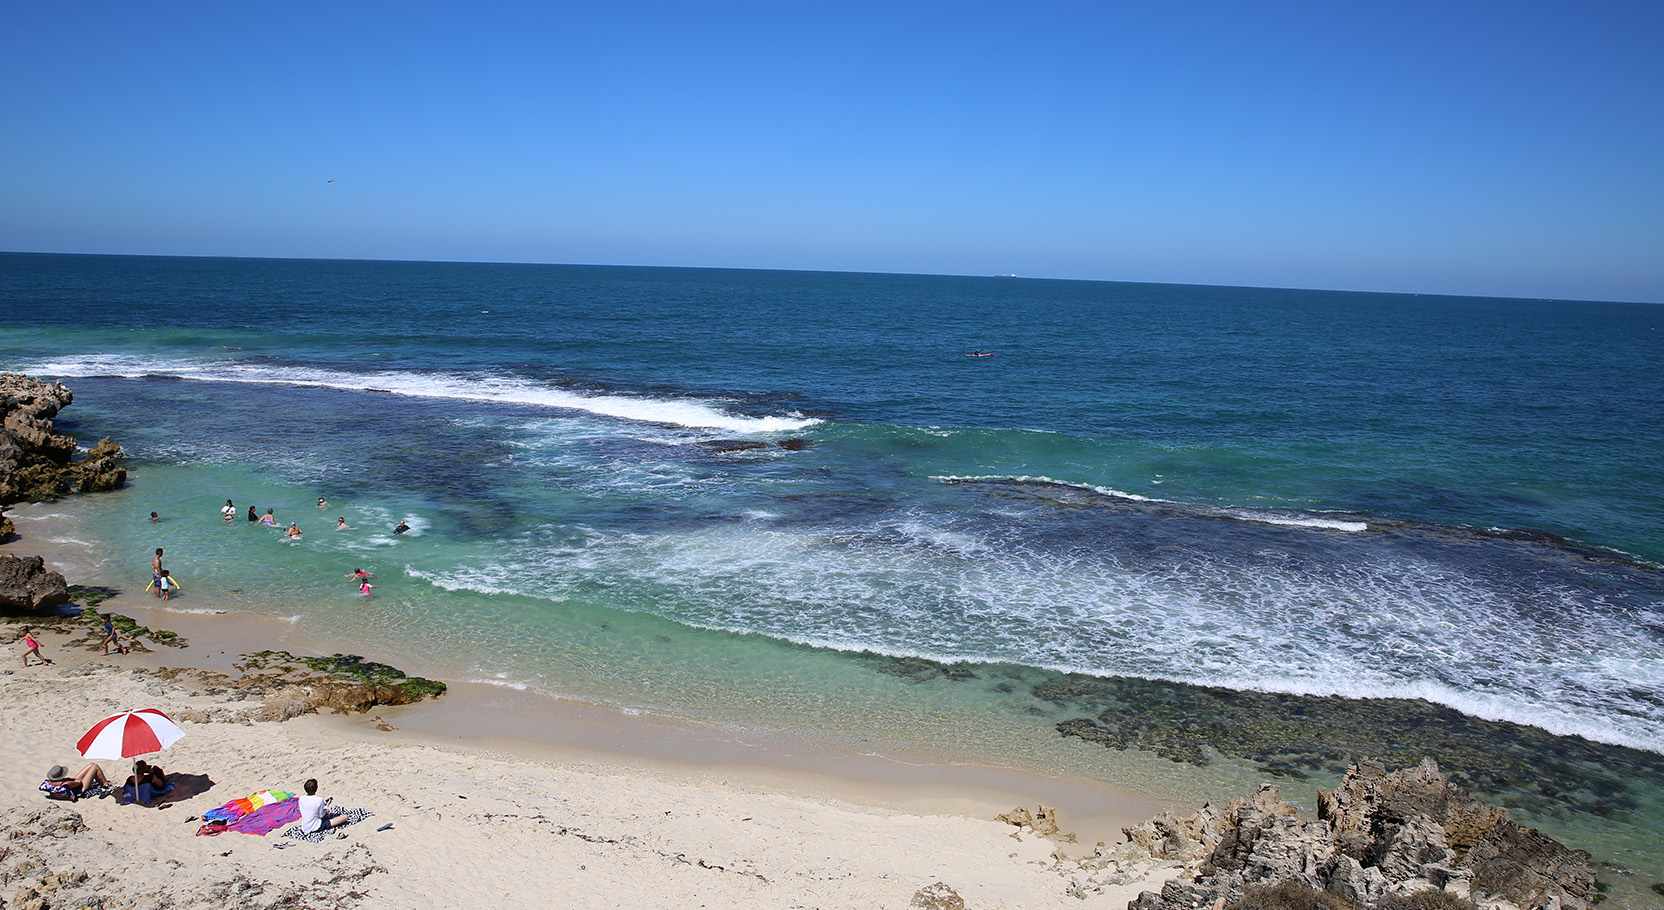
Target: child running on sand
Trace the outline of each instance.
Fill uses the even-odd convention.
[[[30,654],[40,659],[42,665],[54,663],[49,659],[44,658],[39,649],[39,643],[34,639],[30,627],[24,627],[22,631],[25,652],[23,656],[23,666],[28,667]]]
[[[104,655],[108,655],[110,647],[114,645],[122,655],[127,654],[127,649],[119,641],[119,635],[111,616],[106,615],[103,623],[104,637],[102,642]]]

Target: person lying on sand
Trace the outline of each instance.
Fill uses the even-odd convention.
[[[93,795],[95,791],[100,795],[109,785],[108,778],[97,763],[88,763],[75,776],[70,776],[64,766],[55,764],[48,769],[45,779],[38,788],[53,798],[67,798],[72,802],[83,795]]]

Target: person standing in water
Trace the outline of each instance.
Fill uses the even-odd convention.
[[[228,499],[224,507],[220,510],[225,521],[230,522],[234,520],[237,511],[232,500]]]
[[[154,596],[159,599],[162,597],[162,578],[164,573],[162,566],[162,559],[164,551],[162,548],[157,548],[153,557],[152,563],[153,573],[152,585],[154,590]]]
[[[248,510],[247,515],[247,521],[251,523],[257,522],[258,518],[255,507],[251,505]]]

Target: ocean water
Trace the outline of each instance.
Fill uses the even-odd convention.
[[[987,278],[598,267],[68,256],[0,254],[0,368],[65,380],[77,397],[58,424],[88,444],[112,435],[132,457],[128,490],[40,507],[81,539],[103,541],[101,574],[142,587],[157,545],[193,600],[288,617],[301,628],[441,678],[472,679],[718,724],[1103,777],[1157,795],[1239,792],[1272,773],[1305,799],[1360,754],[1432,753],[1469,785],[1617,867],[1664,880],[1664,475],[1664,306]],[[297,543],[241,518],[250,505],[304,529]],[[358,566],[376,573],[368,599],[342,576]]]

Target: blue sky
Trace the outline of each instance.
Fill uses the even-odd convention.
[[[1664,302],[1664,2],[1636,2],[680,4],[660,3],[12,4],[0,44],[0,250],[554,262],[978,274]]]

